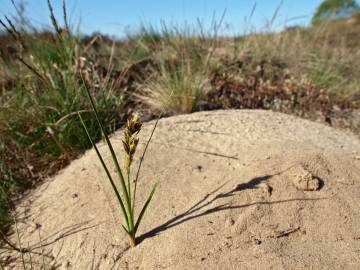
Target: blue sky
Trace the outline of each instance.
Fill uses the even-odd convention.
[[[280,6],[277,18],[273,25],[271,30],[280,30],[286,25],[304,25],[308,24],[316,8],[323,0],[217,0],[66,0],[72,25],[80,24],[81,33],[89,34],[96,31],[122,38],[125,32],[138,28],[141,23],[151,24],[158,28],[162,19],[167,24],[181,26],[185,24],[195,25],[198,17],[208,28],[214,13],[218,21],[225,9],[226,11],[223,27],[223,34],[241,34],[251,27],[261,31],[271,19],[276,9]],[[46,0],[27,0],[27,13],[33,24],[44,26],[50,24],[47,7]],[[0,0],[0,16],[14,12],[10,0]],[[52,0],[56,17],[62,20],[62,0]],[[257,7],[249,23],[249,17],[255,4]]]

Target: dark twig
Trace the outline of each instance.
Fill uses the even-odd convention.
[[[297,231],[300,230],[300,227],[295,227],[297,228],[292,228],[284,231],[278,232],[275,237],[278,238],[285,237],[283,236],[288,236],[288,235]]]
[[[29,252],[29,249],[27,248],[22,248],[18,247],[9,240],[7,238],[1,230],[0,232],[0,239],[10,247],[11,249],[21,253],[25,253]]]

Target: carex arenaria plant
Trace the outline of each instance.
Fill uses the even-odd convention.
[[[131,167],[139,140],[138,135],[142,127],[142,123],[137,115],[130,117],[127,122],[124,131],[123,145],[125,151],[124,166],[126,175],[124,175],[114,150],[103,125],[100,120],[96,106],[88,88],[86,86],[85,88],[98,124],[104,137],[112,158],[120,185],[118,188],[115,183],[113,177],[110,173],[108,168],[94,141],[90,135],[80,113],[78,115],[91,143],[94,148],[118,200],[124,220],[123,228],[126,232],[129,238],[129,243],[132,247],[136,245],[136,233],[145,212],[152,198],[156,188],[156,183],[153,187],[138,215],[137,219],[135,219],[136,192],[141,166],[147,149],[156,128],[158,120],[156,122],[142,154],[135,176],[131,172]]]

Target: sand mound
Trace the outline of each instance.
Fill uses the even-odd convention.
[[[32,247],[34,252],[40,252],[39,229],[47,264],[63,269],[332,269],[360,269],[360,141],[353,136],[320,124],[282,114],[265,111],[243,110],[204,112],[168,118],[160,121],[143,167],[139,189],[139,198],[141,205],[155,179],[161,182],[139,231],[141,243],[135,248],[129,250],[125,234],[120,225],[122,218],[112,190],[93,151],[89,151],[56,176],[29,194],[19,207],[19,227],[24,245]],[[121,130],[111,137],[117,151],[122,156]],[[148,136],[154,121],[145,125],[140,137],[143,143]],[[99,146],[110,163],[110,157],[104,144],[100,142]],[[19,255],[12,252],[10,260]],[[36,261],[38,256],[32,254],[32,260]]]

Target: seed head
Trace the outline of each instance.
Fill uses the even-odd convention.
[[[139,140],[137,137],[138,134],[141,129],[142,124],[138,115],[135,114],[130,117],[127,121],[126,126],[124,131],[124,135],[123,144],[125,152],[125,167],[128,173],[130,172],[130,168],[136,149]]]

